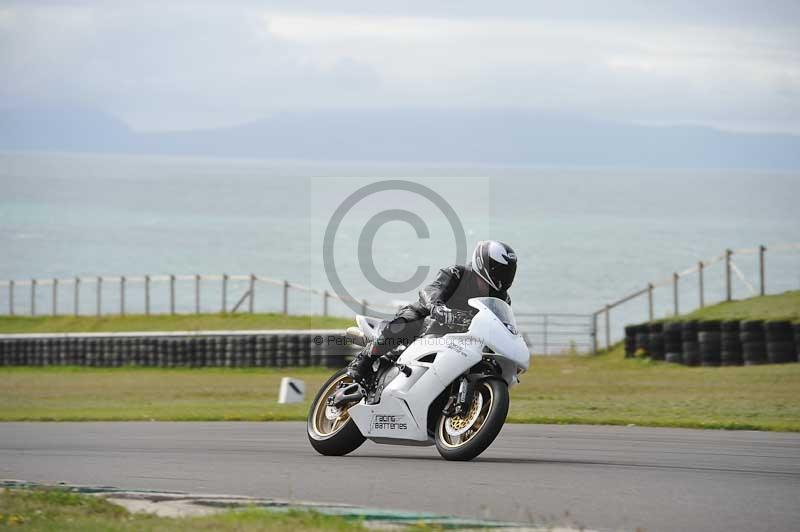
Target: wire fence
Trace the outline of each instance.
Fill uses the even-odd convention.
[[[75,277],[0,281],[0,315],[56,316],[149,314],[252,313],[272,312],[293,315],[351,316],[354,308],[368,316],[372,311],[393,312],[397,307],[345,297],[285,280],[279,280],[256,274],[232,275],[223,273],[214,275],[79,276]],[[635,313],[617,310],[635,300],[647,299],[641,313],[651,322],[656,316],[656,305],[663,307],[668,301],[667,315],[674,315],[715,302],[732,300],[735,292],[744,288],[746,295],[766,295],[768,273],[767,254],[800,251],[800,243],[727,250],[712,258],[699,261],[690,267],[653,282],[589,314],[543,313],[517,313],[519,328],[534,352],[542,354],[581,352],[596,352],[603,338],[606,349],[623,335],[612,332],[612,311],[619,312],[620,321],[632,321]],[[733,260],[741,256],[756,256],[755,270],[747,275],[748,268]],[[776,280],[791,272],[800,279],[800,265],[784,265],[784,269],[775,276]],[[690,287],[685,279],[696,276],[696,284]],[[722,265],[722,275],[712,270],[716,264]],[[669,292],[665,297],[655,298],[659,290]],[[690,300],[687,289],[697,291]]]
[[[598,323],[602,323],[604,330],[604,343],[607,350],[622,334],[612,334],[612,320],[611,311],[640,298],[646,297],[645,313],[648,321],[655,320],[656,292],[658,288],[667,289],[670,294],[666,296],[671,308],[667,315],[676,316],[683,312],[705,307],[709,303],[733,300],[737,282],[744,287],[747,296],[765,295],[769,293],[767,286],[768,269],[767,260],[767,253],[783,253],[800,251],[800,243],[792,243],[769,246],[761,245],[755,248],[727,249],[722,253],[709,259],[699,261],[690,267],[648,284],[642,288],[606,305],[592,314],[593,330],[598,331]],[[749,279],[743,270],[749,269],[735,262],[733,257],[756,256],[755,270]],[[696,274],[695,299],[686,300],[687,293],[683,288],[685,279]],[[784,265],[782,272],[775,277],[783,277],[800,274],[800,265]],[[715,264],[720,264],[722,268],[721,283],[714,283],[709,274],[714,273],[719,277],[719,272],[708,272]],[[593,350],[596,351],[600,340],[595,334]],[[789,283],[783,282],[780,286],[787,287]],[[715,290],[708,290],[710,283]]]
[[[593,314],[550,313],[523,313],[515,313],[518,329],[525,339],[532,352],[536,354],[547,355],[573,354],[589,352],[593,353],[595,349],[596,324]]]
[[[75,315],[178,314],[219,312],[224,313],[249,312],[277,312],[285,314],[316,314],[324,316],[352,316],[351,306],[358,308],[364,315],[373,310],[392,311],[392,307],[340,296],[325,290],[320,290],[284,280],[278,280],[255,274],[243,275],[223,275],[164,275],[75,277],[0,281],[0,297],[5,300],[5,305],[0,304],[0,315]]]

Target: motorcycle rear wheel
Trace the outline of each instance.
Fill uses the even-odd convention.
[[[435,445],[441,456],[446,460],[459,461],[469,461],[481,454],[495,439],[505,423],[509,406],[509,396],[507,384],[498,378],[488,378],[475,383],[474,398],[467,412],[461,416],[448,417],[441,413],[436,425],[435,436]]]
[[[347,375],[346,368],[338,371],[325,382],[311,404],[307,420],[307,430],[309,441],[314,449],[322,455],[333,456],[340,456],[348,454],[358,448],[366,439],[361,433],[355,423],[349,416],[346,408],[340,409],[337,416],[337,409],[333,409],[327,405],[327,399],[335,393],[341,383],[352,382],[351,378]]]

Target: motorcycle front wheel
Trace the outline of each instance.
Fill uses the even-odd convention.
[[[307,421],[307,430],[309,441],[314,449],[322,455],[339,456],[347,454],[358,448],[366,439],[361,433],[347,411],[347,407],[337,408],[328,405],[327,401],[329,397],[335,394],[340,385],[354,382],[347,374],[346,368],[338,371],[325,382],[316,396],[311,405]]]
[[[509,406],[509,395],[506,383],[497,378],[489,378],[476,382],[472,402],[466,412],[458,416],[447,417],[442,413],[436,425],[435,436],[435,444],[441,456],[447,460],[460,461],[471,460],[483,452],[496,438],[505,422]]]

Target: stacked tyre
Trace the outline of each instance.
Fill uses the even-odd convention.
[[[721,366],[721,321],[717,320],[703,320],[698,323],[698,344],[702,366]]]
[[[797,359],[800,363],[800,323],[794,323],[794,332],[795,348],[797,355]]]
[[[629,325],[625,327],[625,339],[624,344],[625,354],[625,358],[633,358],[636,348],[636,335],[637,325]]]
[[[649,325],[649,330],[648,353],[652,360],[664,360],[665,353],[663,331],[664,324],[660,322],[654,322]]]
[[[688,366],[696,366],[700,365],[701,361],[699,349],[698,330],[698,320],[689,320],[682,323],[681,335],[682,343],[682,347],[683,363]]]
[[[662,336],[664,345],[664,357],[665,361],[679,364],[683,363],[682,346],[682,324],[679,322],[668,322],[664,324]]]
[[[645,323],[636,326],[635,344],[635,352],[649,354],[649,326]]]
[[[742,346],[743,359],[745,365],[752,365],[765,364],[767,361],[766,338],[764,324],[763,320],[747,320],[740,323],[740,338]]]
[[[795,348],[794,333],[792,323],[788,321],[767,321],[765,325],[766,347],[768,363],[785,363],[797,361],[797,353]]]
[[[742,346],[740,336],[740,322],[737,320],[726,320],[721,323],[721,365],[726,366],[738,366],[743,364],[742,351]]]

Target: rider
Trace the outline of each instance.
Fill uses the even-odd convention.
[[[449,325],[454,322],[453,309],[469,311],[468,299],[475,297],[495,297],[510,303],[510,298],[507,292],[513,281],[516,272],[517,258],[512,248],[503,242],[490,240],[479,242],[474,250],[471,263],[465,266],[457,265],[441,269],[432,283],[420,290],[419,301],[400,308],[393,319],[384,324],[376,340],[368,344],[352,361],[347,372],[355,381],[363,383],[375,359],[388,354],[399,345],[408,345],[422,333],[424,319],[428,316],[440,324]],[[399,356],[396,350],[393,355]]]

